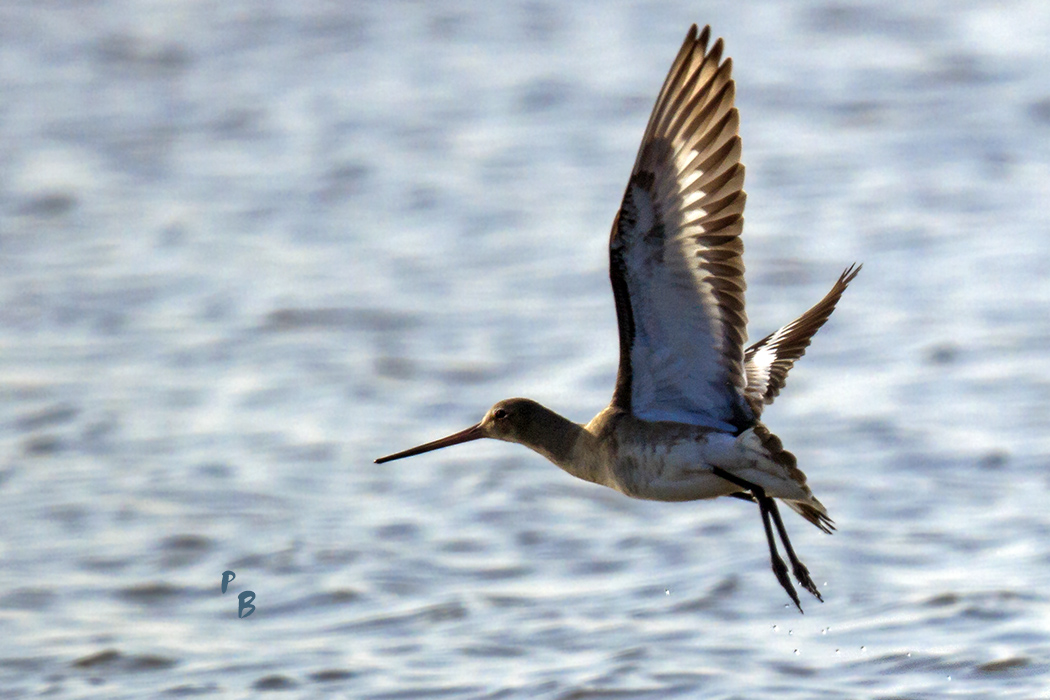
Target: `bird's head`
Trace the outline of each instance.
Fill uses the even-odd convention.
[[[555,415],[535,401],[522,398],[509,398],[501,401],[492,406],[480,422],[464,430],[434,441],[400,452],[376,459],[375,463],[383,463],[416,455],[446,447],[483,438],[489,438],[524,444],[533,448],[542,442],[542,433],[548,417]]]

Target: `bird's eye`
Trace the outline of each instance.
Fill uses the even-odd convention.
[[[493,413],[493,417],[497,420],[502,420],[506,419],[508,414],[506,410],[502,408],[497,408]]]

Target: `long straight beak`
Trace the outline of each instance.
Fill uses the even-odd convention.
[[[480,423],[455,434],[397,453],[376,459],[374,463],[379,464],[412,456],[450,446],[475,440],[485,437],[481,429]]]

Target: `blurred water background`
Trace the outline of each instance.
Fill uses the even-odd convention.
[[[13,2],[0,6],[0,696],[9,697],[253,696],[266,689],[294,697],[431,698],[1050,698],[1050,280],[1050,6],[1041,1],[557,2]],[[690,23],[710,23],[734,60],[749,193],[746,234],[751,338],[759,338],[817,301],[850,262],[865,268],[765,419],[794,453],[840,529],[829,538],[787,512],[792,540],[826,595],[795,613],[771,573],[758,510],[743,502],[645,503],[572,479],[524,448],[487,441],[379,467],[371,459],[470,425],[497,399],[524,394],[584,422],[609,401],[617,356],[615,317],[607,276],[606,240],[654,97]],[[256,613],[238,620],[236,595],[254,590]],[[238,576],[223,596],[223,570]]]

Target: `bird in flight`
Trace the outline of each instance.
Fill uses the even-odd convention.
[[[830,315],[860,266],[847,267],[824,298],[798,318],[746,348],[743,248],[744,175],[731,58],[722,59],[722,38],[709,47],[710,29],[692,26],[656,99],[620,208],[613,222],[609,245],[610,275],[618,320],[620,356],[612,402],[586,425],[576,424],[530,399],[512,398],[495,403],[479,423],[453,435],[374,460],[383,463],[482,438],[491,438],[525,445],[575,477],[614,489],[630,497],[661,501],[686,501],[731,496],[758,504],[776,578],[801,613],[802,607],[776,543],[778,536],[797,582],[819,600],[823,599],[808,570],[793,550],[777,505],[777,498],[826,534],[835,529],[825,507],[813,494],[794,457],[760,420],[764,406],[772,403],[786,382],[787,374]]]

